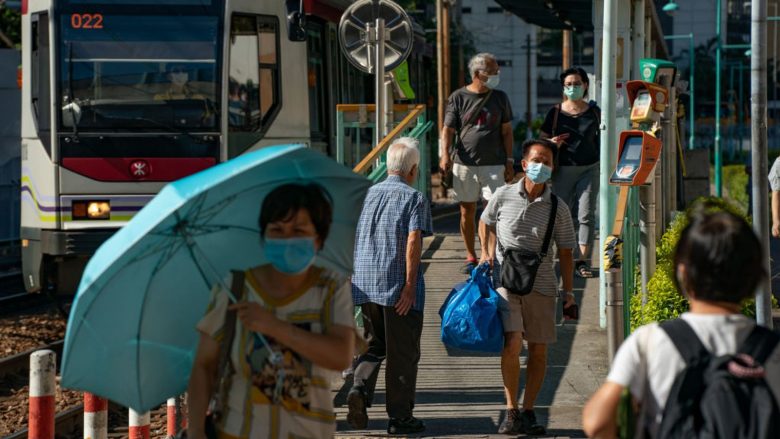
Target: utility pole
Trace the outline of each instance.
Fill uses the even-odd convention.
[[[564,29],[562,33],[563,40],[562,55],[562,69],[565,70],[571,67],[572,61],[572,53],[571,49],[572,45],[572,34],[571,30]]]
[[[766,273],[771,273],[769,259],[769,217],[767,205],[768,192],[765,180],[768,168],[767,126],[767,80],[766,73],[767,53],[766,42],[767,4],[766,0],[751,0],[751,102],[752,166],[753,226],[761,242],[762,262]],[[771,291],[768,277],[765,276],[760,283],[756,293],[756,323],[772,329],[773,324],[771,310]]]
[[[601,219],[599,227],[599,252],[604,251],[606,241],[610,234],[610,226],[607,220],[611,216],[610,207],[610,192],[609,177],[612,172],[609,158],[615,149],[614,145],[616,140],[616,95],[615,91],[616,77],[616,61],[618,0],[603,0],[603,29],[601,59],[601,94],[600,101],[602,112],[600,142],[600,155],[602,159],[600,163],[599,215]],[[599,263],[599,306],[600,326],[604,329],[607,325],[606,309],[607,295],[606,275],[604,264]]]
[[[531,95],[532,91],[531,76],[531,54],[532,50],[531,45],[531,35],[527,33],[526,42],[527,51],[526,56],[526,75],[527,83],[526,87],[527,107],[526,118],[527,138],[532,138],[532,111],[531,107],[532,103],[532,99]]]
[[[445,99],[447,98],[444,93],[443,67],[442,18],[443,0],[436,0],[436,26],[437,24],[436,35],[437,73],[437,116],[438,132],[441,133],[443,126],[443,120],[446,102]]]
[[[720,124],[721,66],[721,58],[722,44],[721,27],[722,5],[721,0],[716,0],[716,78],[715,91],[716,95],[715,114],[714,158],[715,184],[715,194],[718,198],[722,196],[722,174]]]
[[[444,93],[442,97],[445,101],[446,106],[446,101],[451,91],[451,66],[450,43],[450,10],[451,2],[448,0],[443,2],[442,17],[442,27],[443,59]]]

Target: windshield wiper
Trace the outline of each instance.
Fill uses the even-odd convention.
[[[139,116],[128,117],[108,115],[93,108],[93,111],[98,115],[105,119],[110,120],[137,121],[149,123],[168,130],[172,133],[189,137],[199,143],[203,141],[204,139],[186,131],[184,131],[153,119]]]

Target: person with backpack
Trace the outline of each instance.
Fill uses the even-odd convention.
[[[761,243],[745,220],[726,211],[708,212],[700,210],[691,215],[689,225],[682,231],[674,256],[675,285],[687,298],[691,309],[676,319],[640,327],[625,340],[617,352],[606,381],[589,400],[583,411],[583,429],[590,438],[616,438],[616,413],[624,390],[628,389],[638,407],[634,437],[669,438],[780,438],[780,354],[778,334],[760,326],[740,312],[742,301],[753,296],[758,283],[766,274],[761,259]]]
[[[542,138],[548,138],[559,146],[558,161],[552,179],[552,189],[555,194],[562,198],[571,211],[578,237],[579,251],[574,273],[583,278],[592,278],[594,274],[590,266],[592,243],[594,237],[596,198],[599,191],[600,126],[600,110],[594,101],[588,101],[589,78],[585,70],[577,66],[566,70],[559,76],[564,96],[563,102],[552,107],[548,112],[540,129]]]

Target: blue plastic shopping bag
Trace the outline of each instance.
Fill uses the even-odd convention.
[[[503,328],[498,310],[499,296],[493,287],[488,264],[483,264],[473,269],[469,280],[455,286],[439,311],[442,320],[441,327],[441,340],[447,346],[464,350],[487,352],[500,352],[503,346]]]

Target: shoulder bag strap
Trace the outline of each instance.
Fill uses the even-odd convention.
[[[751,332],[746,340],[742,344],[738,352],[749,355],[757,362],[763,365],[771,354],[772,354],[780,341],[780,335],[773,331],[760,325],[756,325]]]
[[[550,211],[549,219],[542,247],[542,250],[540,254],[541,258],[544,258],[547,254],[552,236],[552,232],[554,227],[556,217],[558,201],[558,197],[551,193],[551,201],[552,205]],[[547,187],[545,190],[549,190]]]
[[[554,107],[555,109],[552,126],[552,130],[551,137],[555,137],[555,132],[557,127],[558,117],[561,110],[561,104],[556,104]]]
[[[217,405],[221,405],[225,399],[223,398],[227,391],[226,387],[228,375],[232,373],[230,359],[230,351],[235,337],[236,311],[230,310],[226,310],[224,326],[223,327],[223,337],[220,344],[219,355],[219,362],[217,370],[216,381],[217,386],[215,398]],[[244,300],[244,290],[245,271],[231,270],[232,277],[231,288],[232,295],[239,300]],[[217,406],[214,411],[221,411],[222,407]]]
[[[468,120],[461,127],[458,134],[460,139],[464,138],[463,137],[463,133],[467,131],[478,117],[486,103],[489,99],[492,94],[493,90],[491,88],[487,94],[479,103],[472,112]]]
[[[691,365],[699,359],[709,356],[708,352],[696,334],[688,323],[680,318],[665,321],[660,324],[660,328],[664,330],[671,340],[687,365]]]

